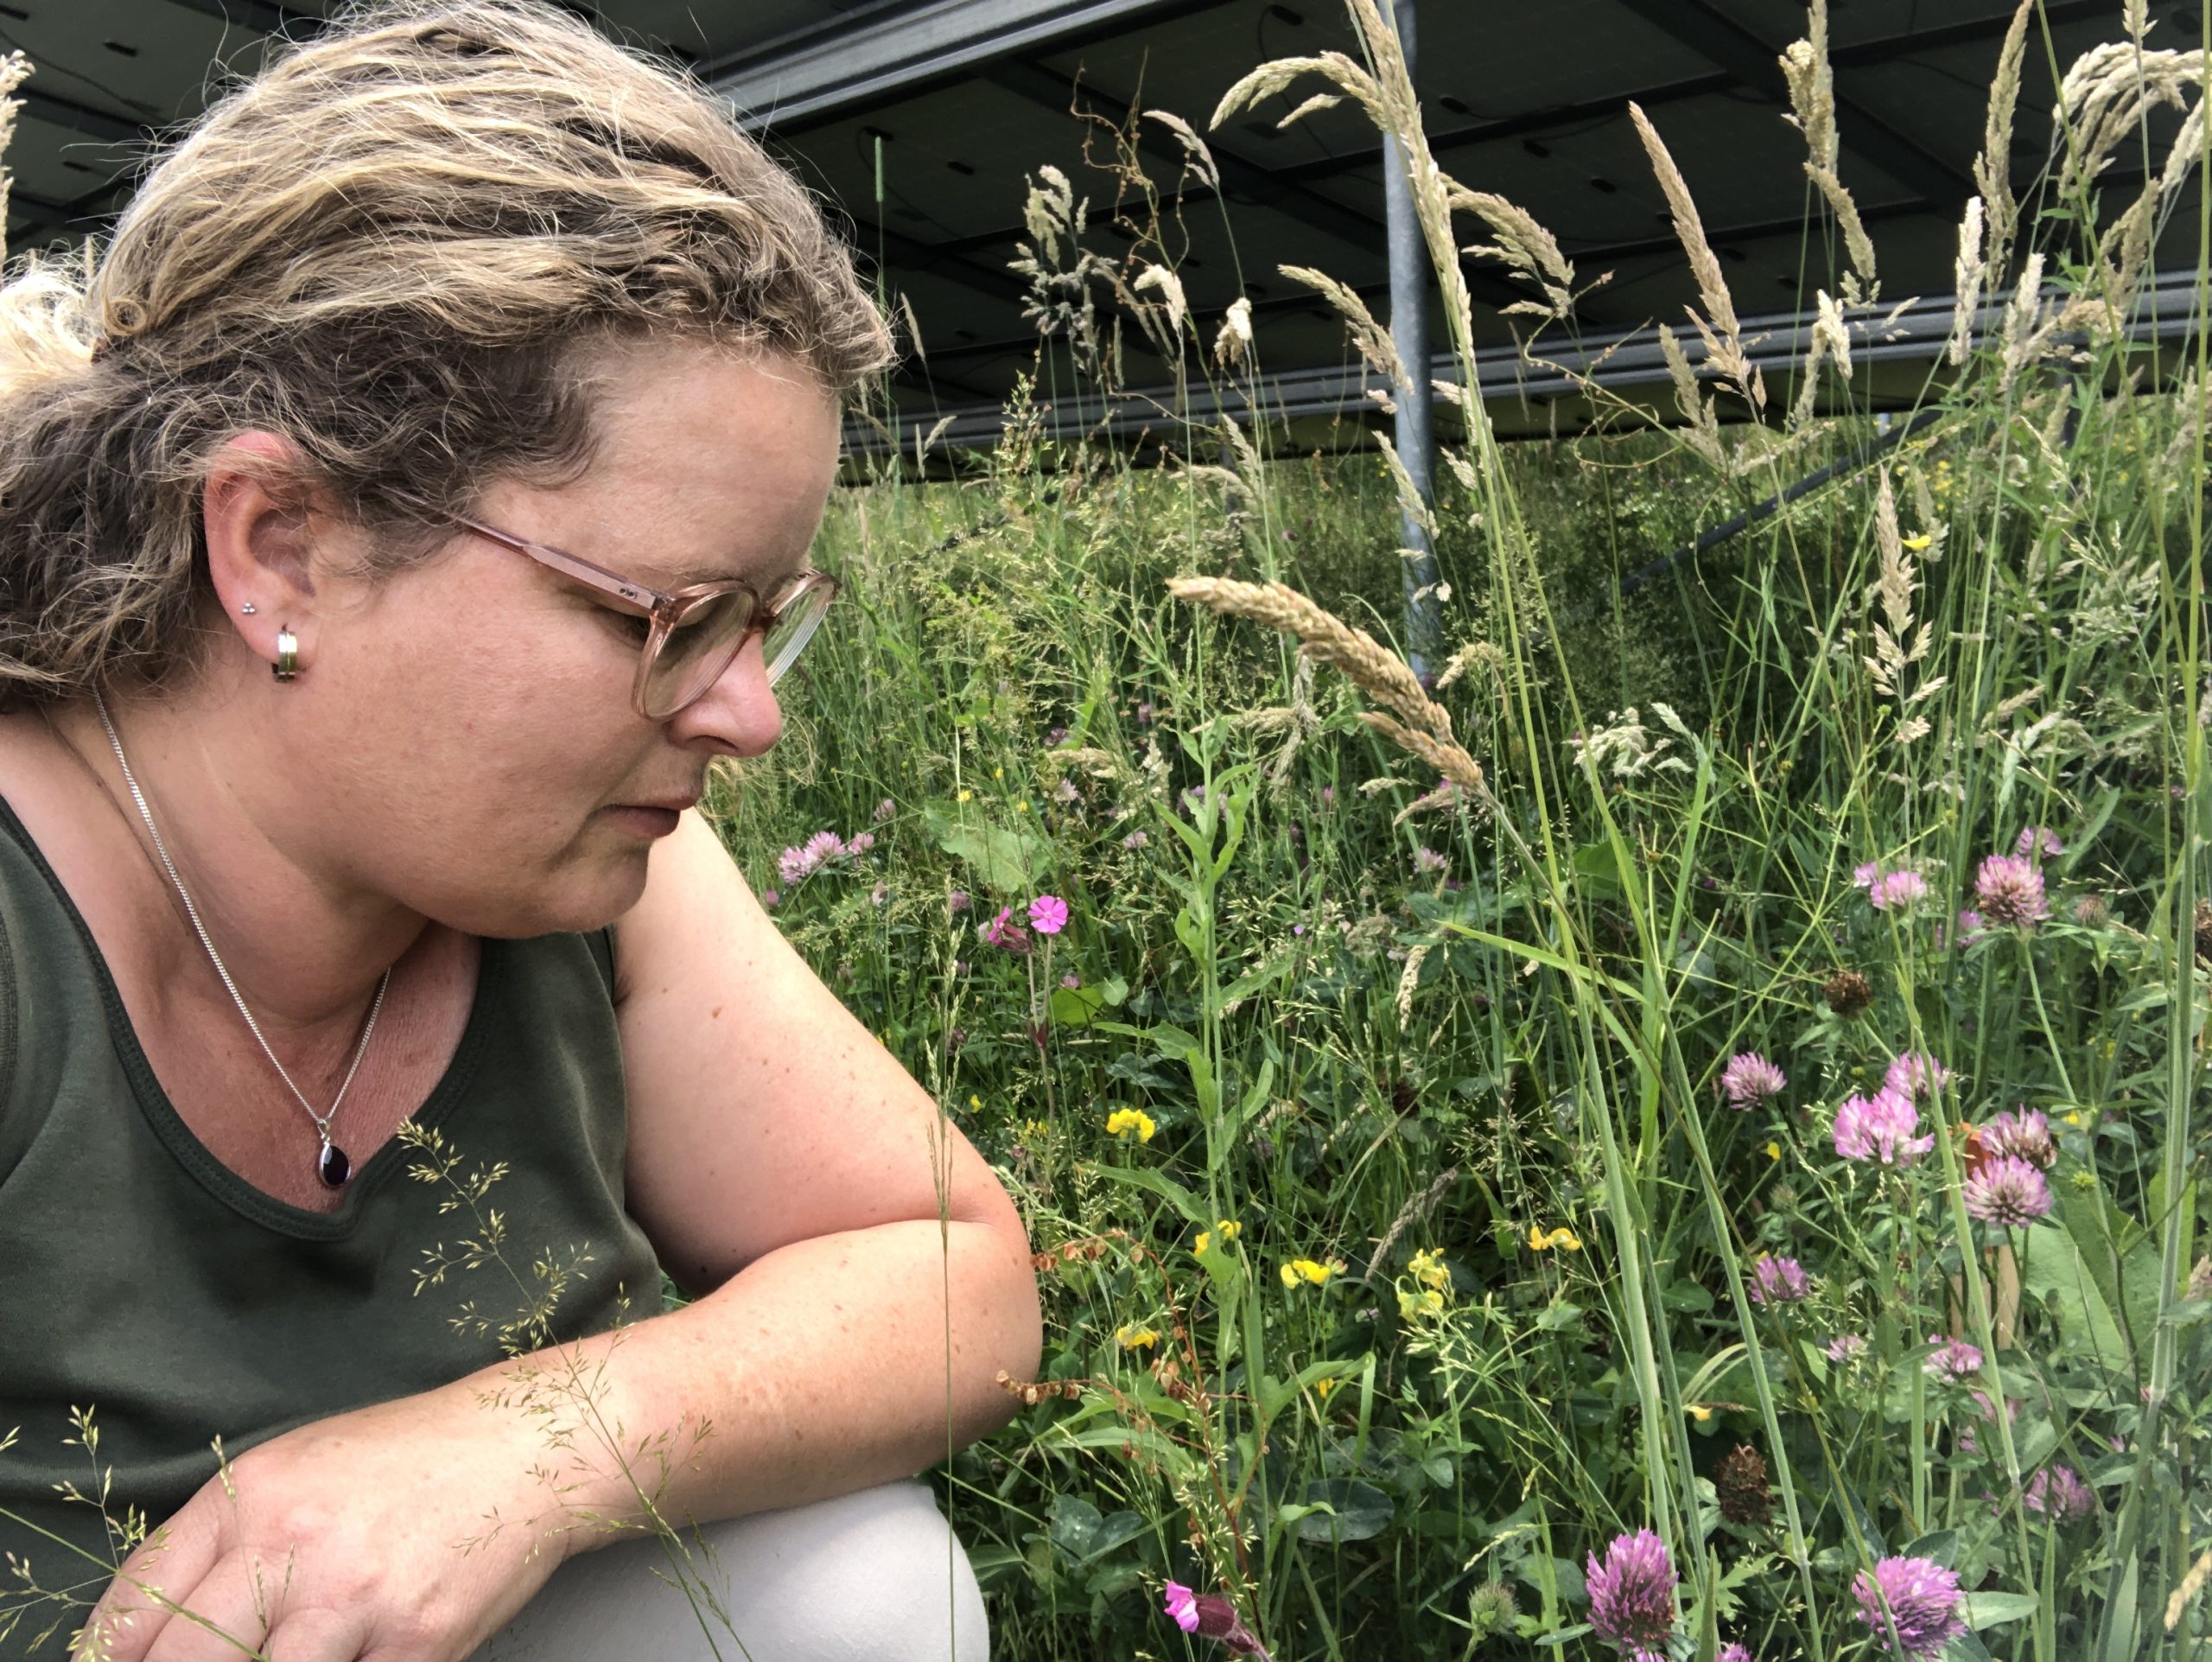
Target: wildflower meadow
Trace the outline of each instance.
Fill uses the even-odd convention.
[[[849,585],[844,614],[799,674],[779,751],[728,778],[715,805],[731,847],[806,956],[995,1162],[1027,1216],[1047,1302],[1047,1357],[1010,1427],[932,1474],[978,1568],[1007,1658],[2127,1659],[2199,1655],[2209,1632],[2212,1242],[2202,1219],[2208,961],[2205,336],[2155,349],[2131,337],[2153,263],[2203,265],[2202,45],[2158,46],[2116,5],[2113,44],[2062,71],[2061,145],[2033,179],[2007,167],[2023,54],[2043,48],[2029,0],[1993,67],[1988,143],[1958,246],[1959,323],[1911,412],[1878,421],[1854,359],[1891,314],[1872,242],[1835,173],[1822,6],[1786,60],[1809,188],[1807,249],[1824,322],[1789,400],[1764,385],[1662,125],[1637,118],[1700,297],[1665,334],[1675,404],[1654,411],[1587,384],[1585,436],[1500,444],[1478,404],[1452,396],[1436,501],[1421,501],[1387,449],[1300,453],[1268,424],[1164,411],[1150,451],[1047,438],[1028,399],[983,456],[886,446],[838,500],[821,556]],[[1248,314],[1195,320],[1177,280],[1179,181],[1145,173],[1128,141],[1094,179],[1032,178],[1023,272],[1042,336],[1035,400],[1071,373],[1116,391],[1115,330],[1144,330],[1198,386],[1245,387],[1267,351]],[[1350,0],[1365,55],[1280,61],[1225,89],[1221,113],[1348,99],[1404,143],[1456,351],[1469,362],[1471,258],[1520,279],[1528,358],[1571,337],[1580,274],[1527,213],[1438,168],[1382,13]],[[1397,653],[1402,511],[1433,527],[1446,652],[1420,677]],[[1658,555],[1827,463],[1836,474],[1726,543],[1629,585]],[[1408,379],[1358,296],[1301,270],[1383,379]],[[1174,124],[1201,178],[1205,111]]]

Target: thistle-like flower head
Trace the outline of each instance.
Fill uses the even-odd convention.
[[[1656,1533],[1647,1529],[1614,1538],[1602,1563],[1594,1553],[1588,1556],[1586,1580],[1592,1602],[1591,1622],[1598,1638],[1616,1646],[1628,1662],[1663,1662],[1676,1622],[1676,1578],[1667,1548]]]
[[[1954,1638],[1966,1631],[1966,1623],[1958,1613],[1961,1597],[1957,1575],[1927,1558],[1894,1557],[1880,1559],[1871,1576],[1863,1570],[1854,1580],[1852,1589],[1861,1608],[1860,1617],[1875,1635],[1878,1647],[1889,1652],[1891,1624],[1903,1655],[1918,1661],[1940,1656]]]

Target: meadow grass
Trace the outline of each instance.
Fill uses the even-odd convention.
[[[1426,728],[1389,674],[1287,597],[1234,585],[1282,583],[1385,643],[1395,636],[1399,488],[1389,456],[1285,455],[1275,434],[1185,419],[1154,468],[1103,444],[1046,444],[1018,405],[998,449],[930,484],[893,456],[838,502],[822,555],[851,586],[844,617],[808,659],[785,744],[720,799],[728,838],[795,941],[995,1162],[1029,1219],[1047,1295],[1047,1362],[1013,1426],[940,1469],[1009,1657],[1167,1657],[1217,1648],[1163,1614],[1169,1582],[1224,1599],[1275,1658],[1867,1653],[2056,1659],[2196,1654],[2212,1518],[2202,1486],[2212,1288],[2196,1191],[2203,1164],[2204,871],[2203,340],[2161,356],[2124,333],[2203,146],[2197,57],[2125,40],[2069,75],[2055,167],[2015,201],[2004,160],[2032,3],[2005,48],[1960,287],[2018,300],[1926,382],[1930,423],[1881,458],[1630,595],[1619,580],[1698,529],[1872,436],[1852,359],[1891,309],[1834,161],[1821,12],[1789,60],[1810,180],[1843,255],[1805,397],[1769,398],[1661,131],[1641,125],[1698,283],[1672,436],[1597,387],[1597,435],[1506,447],[1464,409],[1434,506],[1450,658]],[[1116,323],[1170,346],[1190,385],[1249,375],[1266,335],[1202,338],[1173,277],[1175,190],[1134,170],[1100,187],[1138,238],[1090,252],[1071,181],[1032,193],[1033,315],[1077,371],[1112,386]],[[1461,360],[1473,347],[1457,250],[1471,215],[1529,287],[1533,358],[1571,328],[1573,275],[1525,214],[1436,170],[1378,14],[1352,0],[1366,57],[1270,65],[1223,102],[1350,97],[1406,146]],[[1388,348],[1352,296],[1308,273],[1380,368]],[[2148,186],[2097,191],[2098,159],[2135,147]],[[866,831],[872,846],[812,861],[807,837]],[[1440,778],[1439,737],[1479,765],[1460,785]],[[1066,901],[1064,927],[1027,925],[1038,896]]]

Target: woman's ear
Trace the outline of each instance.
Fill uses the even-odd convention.
[[[226,440],[210,462],[203,488],[203,525],[211,583],[228,621],[259,656],[274,663],[278,630],[288,628],[298,638],[303,660],[315,634],[318,536],[327,537],[333,523],[327,511],[318,511],[316,494],[298,447],[276,434],[256,430]]]

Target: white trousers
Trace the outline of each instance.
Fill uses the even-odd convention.
[[[963,1549],[925,1484],[912,1478],[798,1507],[758,1513],[706,1526],[700,1531],[711,1554],[691,1544],[690,1576],[708,1578],[730,1621],[727,1627],[708,1613],[704,1627],[685,1594],[663,1578],[671,1573],[662,1543],[652,1537],[633,1537],[564,1562],[520,1614],[481,1646],[470,1662],[988,1662],[988,1628],[980,1589]]]

